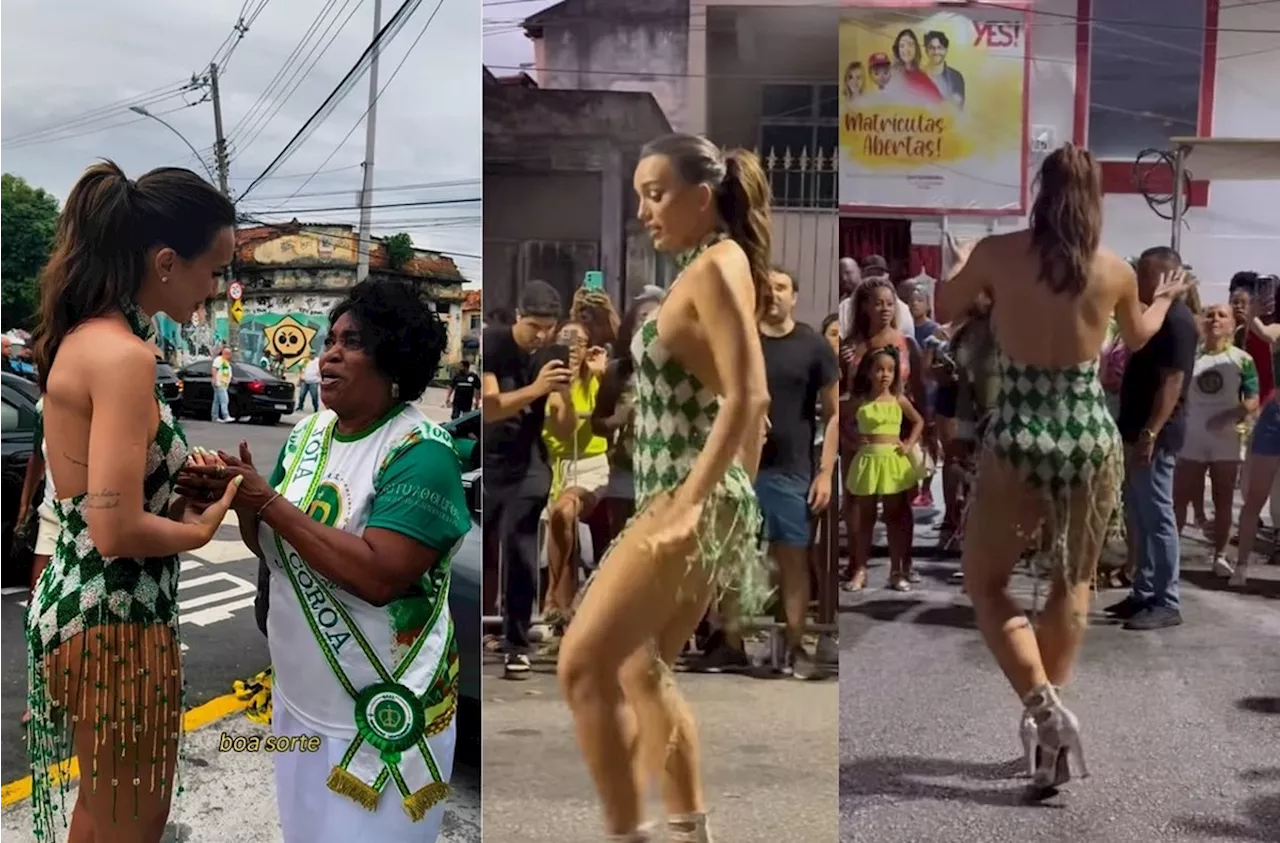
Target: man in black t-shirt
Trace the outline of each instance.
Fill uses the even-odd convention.
[[[451,407],[451,419],[457,419],[462,415],[475,409],[477,396],[479,395],[481,383],[480,378],[470,369],[470,361],[464,360],[459,363],[459,369],[452,378],[446,400],[446,404]]]
[[[1144,347],[1132,355],[1124,373],[1120,394],[1119,429],[1126,449],[1125,504],[1129,528],[1135,532],[1134,545],[1139,550],[1132,594],[1106,611],[1126,621],[1125,629],[1152,630],[1181,624],[1179,598],[1180,544],[1173,503],[1173,483],[1176,458],[1185,438],[1185,403],[1193,372],[1198,339],[1194,315],[1180,299],[1172,304],[1161,328]],[[1182,264],[1177,253],[1165,246],[1146,250],[1137,263],[1138,290],[1141,301],[1149,305],[1162,275],[1177,271]]]
[[[539,557],[538,528],[551,485],[551,470],[542,436],[548,396],[554,391],[567,391],[572,377],[565,356],[547,352],[563,310],[558,292],[544,281],[530,281],[522,290],[515,325],[487,327],[482,334],[483,375],[482,382],[483,433],[484,531],[497,534],[505,569],[504,632],[506,651],[505,678],[522,679],[529,675],[531,643],[529,634],[538,588]],[[568,408],[565,418],[552,418],[549,423],[569,439],[575,426],[571,400],[559,404]]]
[[[830,501],[838,449],[839,368],[829,344],[808,325],[797,323],[793,316],[798,293],[792,276],[776,268],[771,274],[772,301],[759,325],[770,399],[769,428],[761,454],[756,490],[764,518],[764,537],[778,572],[786,634],[793,676],[804,680],[818,676],[818,669],[802,645],[810,597],[810,547],[812,539],[812,518],[825,510]],[[822,434],[821,456],[815,460],[816,440]]]

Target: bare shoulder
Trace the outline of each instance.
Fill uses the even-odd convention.
[[[1136,274],[1129,261],[1110,249],[1104,247],[1099,249],[1095,257],[1094,268],[1095,276],[1109,293],[1120,295],[1127,287],[1136,283]]]
[[[1007,256],[1024,254],[1032,247],[1028,230],[1019,230],[1010,232],[994,233],[981,238],[974,245],[970,259],[983,261],[1002,260]]]
[[[735,241],[727,239],[710,246],[688,269],[699,278],[699,284],[694,285],[697,289],[713,293],[717,296],[732,295],[749,295],[754,297],[754,285],[748,260],[744,251]]]
[[[123,378],[146,377],[149,384],[155,375],[155,352],[151,346],[133,334],[125,327],[110,319],[92,320],[77,330],[76,335],[78,350],[87,370],[96,377],[103,376],[116,380]]]

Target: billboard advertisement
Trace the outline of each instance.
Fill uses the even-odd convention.
[[[1015,7],[924,8],[905,4],[900,8],[846,8],[840,24],[840,129],[839,200],[842,211],[872,213],[1022,215],[1026,209],[1029,151],[1028,128],[1029,28],[1025,10]]]

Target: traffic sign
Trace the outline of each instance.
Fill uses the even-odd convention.
[[[227,288],[227,294],[230,300],[234,302],[239,302],[243,296],[243,285],[238,281],[232,281]]]
[[[244,308],[243,303],[239,300],[233,300],[230,306],[230,314],[235,323],[239,324],[242,320],[244,312]]]

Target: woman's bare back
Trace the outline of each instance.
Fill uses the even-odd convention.
[[[136,360],[136,347],[146,345],[132,334],[123,318],[105,317],[87,321],[69,332],[59,347],[56,361],[49,371],[44,407],[44,428],[46,441],[50,443],[48,458],[54,485],[61,499],[73,498],[88,490],[88,457],[93,415],[92,385],[99,368],[121,358],[120,351],[135,352],[126,356]],[[159,421],[159,405],[144,405],[137,407],[139,422],[146,425],[147,443],[155,437]],[[154,364],[148,374],[146,366],[135,366],[137,378],[154,380]]]
[[[1099,249],[1093,259],[1085,289],[1079,295],[1056,293],[1042,280],[1039,254],[1032,248],[1029,230],[987,237],[973,253],[962,274],[972,274],[994,293],[993,323],[1003,352],[1021,364],[1063,369],[1096,358],[1105,343],[1111,319],[1123,297],[1136,294],[1136,277],[1129,263],[1109,250]]]

